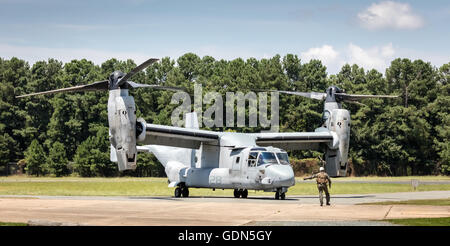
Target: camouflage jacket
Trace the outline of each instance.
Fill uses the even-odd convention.
[[[328,174],[324,172],[320,172],[308,177],[303,179],[311,179],[316,178],[316,180],[317,184],[329,184],[331,187],[331,180]]]

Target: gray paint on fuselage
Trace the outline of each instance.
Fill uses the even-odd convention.
[[[289,187],[295,184],[293,171],[291,165],[273,164],[269,164],[251,167],[248,164],[248,156],[252,148],[257,147],[255,143],[256,137],[248,134],[224,132],[220,134],[220,146],[204,144],[197,150],[184,148],[155,145],[147,145],[139,147],[146,149],[154,154],[164,167],[170,183],[174,184],[185,183],[186,187],[201,188],[246,189],[263,190],[273,191],[274,189],[282,187]],[[274,152],[286,152],[278,148],[266,147],[267,151]],[[263,184],[262,180],[268,177],[268,183]]]

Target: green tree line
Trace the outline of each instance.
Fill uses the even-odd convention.
[[[350,170],[353,175],[407,175],[450,174],[450,149],[449,145],[450,121],[449,111],[450,105],[450,63],[437,67],[421,60],[395,59],[383,73],[373,69],[368,71],[357,65],[344,64],[339,73],[329,75],[325,66],[318,59],[303,63],[297,55],[288,54],[283,57],[279,55],[266,59],[250,59],[218,60],[210,56],[200,57],[192,53],[188,53],[175,60],[166,57],[134,76],[133,82],[183,87],[193,95],[195,83],[201,83],[204,93],[215,91],[224,96],[226,92],[247,91],[258,89],[268,89],[324,92],[329,85],[336,85],[348,93],[361,94],[377,94],[400,95],[398,99],[368,99],[362,103],[366,105],[342,104],[351,111]],[[137,65],[133,60],[122,61],[111,59],[98,66],[85,59],[72,61],[64,64],[60,61],[52,59],[37,62],[31,66],[26,61],[16,58],[0,59],[0,169],[10,162],[22,163],[27,174],[63,176],[73,174],[87,177],[128,175],[135,176],[164,176],[164,170],[153,155],[140,153],[136,170],[119,173],[116,164],[109,161],[109,147],[107,119],[107,107],[108,93],[97,92],[67,93],[16,99],[17,95],[84,84],[105,79],[115,70],[129,71]],[[323,102],[290,95],[280,95],[280,131],[314,131],[321,123]],[[144,118],[147,123],[171,125],[170,117],[177,104],[170,104],[173,92],[141,89],[130,92],[135,98],[138,117]],[[210,129],[222,131],[257,132],[264,130],[260,127],[236,127],[228,128],[224,126]],[[295,159],[317,157],[321,153],[313,151],[295,151],[289,154]]]

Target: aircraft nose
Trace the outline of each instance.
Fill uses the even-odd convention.
[[[268,167],[267,167],[265,172],[267,177],[270,177],[273,181],[273,185],[279,187],[289,187],[295,185],[295,179],[293,170],[291,166],[289,165],[272,165]]]

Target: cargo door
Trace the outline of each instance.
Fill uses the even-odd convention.
[[[243,170],[242,166],[243,160],[242,153],[242,149],[236,149],[232,150],[230,155],[231,159],[230,172],[230,179],[232,184],[236,186],[240,186],[242,182],[242,170]]]
[[[235,172],[240,172],[241,170],[241,162],[242,164],[241,156],[239,155],[235,156],[234,155],[233,160],[232,171]]]

